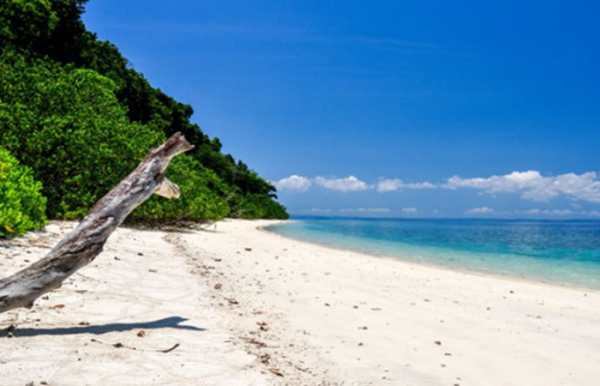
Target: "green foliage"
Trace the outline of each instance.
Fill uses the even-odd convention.
[[[36,51],[48,42],[48,38],[58,22],[58,18],[52,7],[50,0],[0,0],[0,43],[4,46],[8,46],[25,51]]]
[[[26,54],[42,58],[47,57],[64,62],[83,64],[82,52],[86,50],[87,43],[92,35],[86,30],[81,18],[86,0],[0,0],[0,47],[7,48]]]
[[[16,55],[4,55],[0,61],[0,141],[22,162],[32,168],[37,178],[43,182],[45,195],[48,199],[48,212],[51,217],[70,219],[82,217],[109,190],[136,167],[150,149],[164,140],[164,134],[138,124],[131,124],[114,94],[115,83],[93,71],[80,69],[67,69],[40,61],[28,65],[24,59]]]
[[[247,218],[287,218],[286,210],[275,201],[275,188],[241,162],[221,152],[221,144],[218,138],[211,139],[189,120],[193,114],[191,106],[179,102],[150,85],[143,75],[132,69],[114,44],[97,40],[96,35],[87,31],[81,19],[87,0],[0,0],[0,142],[25,164],[31,166],[39,180],[43,181],[50,217],[75,218],[83,216],[95,201],[133,168],[149,148],[176,132],[182,132],[195,148],[184,161],[177,161],[172,168],[180,170],[173,173],[186,181],[194,181],[201,191],[197,196],[182,183],[182,201],[177,203],[152,199],[146,206],[151,209],[141,208],[134,217],[147,221],[156,221],[162,216],[166,219],[211,219],[235,214]],[[183,172],[183,163],[191,169]],[[200,198],[208,201],[200,206]]]
[[[86,31],[81,19],[84,4],[88,1],[78,0],[37,0],[32,2],[40,11],[20,17],[24,23],[29,20],[34,21],[39,19],[50,23],[47,27],[35,29],[38,33],[26,34],[23,39],[12,39],[12,45],[19,47],[36,47],[28,51],[38,57],[48,57],[58,62],[78,67],[91,69],[113,80],[117,87],[115,91],[120,103],[126,110],[130,120],[164,132],[167,137],[181,131],[196,148],[190,153],[206,167],[213,170],[228,184],[239,188],[243,194],[251,194],[268,195],[274,193],[275,188],[250,170],[241,162],[236,163],[233,157],[221,153],[221,142],[216,138],[211,140],[197,125],[190,122],[193,111],[191,106],[178,102],[158,89],[152,87],[142,74],[128,67],[128,60],[122,56],[117,47],[108,42],[99,41],[95,35]],[[0,0],[10,5],[8,9],[16,8],[22,0]],[[7,36],[22,36],[12,29],[12,24],[6,24]],[[13,19],[15,12],[9,12],[5,18],[8,22]]]
[[[46,218],[45,214],[46,204],[46,200],[41,193],[42,186],[40,182],[35,181],[29,168],[23,166],[4,149],[0,148],[0,238],[4,238],[20,236],[31,230],[39,229],[46,224]]]
[[[181,198],[173,200],[167,200],[156,195],[134,211],[130,216],[132,220],[152,223],[161,222],[191,221],[204,220],[220,220],[229,214],[229,207],[226,199],[228,187],[223,183],[213,171],[205,168],[201,165],[194,158],[187,155],[182,155],[175,158],[171,163],[167,171],[167,176],[170,180],[178,185],[181,191]]]
[[[284,206],[264,195],[254,194],[246,194],[237,199],[236,216],[240,218],[251,219],[261,218],[266,219],[288,219],[289,217]]]

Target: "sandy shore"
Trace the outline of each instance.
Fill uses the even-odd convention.
[[[268,221],[225,221],[205,231],[184,230],[171,232],[119,229],[93,264],[76,274],[65,286],[37,302],[33,310],[0,314],[0,326],[17,325],[13,338],[0,338],[0,385],[150,385],[543,385],[597,386],[600,378],[600,293],[445,270],[317,246],[284,238],[258,229]],[[0,245],[0,272],[3,277],[40,258],[74,224],[54,222],[45,232]]]

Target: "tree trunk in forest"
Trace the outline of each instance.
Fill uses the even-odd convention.
[[[176,198],[180,195],[178,187],[166,179],[165,173],[170,160],[174,157],[193,148],[181,133],[177,133],[159,147],[151,151],[136,169],[97,203],[79,225],[53,248],[46,257],[11,276],[0,281],[0,313],[22,307],[31,308],[36,299],[46,293],[61,286],[62,282],[78,270],[93,261],[96,256],[101,253],[104,245],[110,235],[134,209],[145,201],[154,193],[170,198]]]

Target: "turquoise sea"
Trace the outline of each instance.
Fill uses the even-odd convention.
[[[467,219],[365,219],[343,218],[296,218],[288,223],[269,227],[269,230],[284,236],[329,246],[439,266],[510,276],[531,280],[557,283],[600,290],[600,221],[475,220]]]

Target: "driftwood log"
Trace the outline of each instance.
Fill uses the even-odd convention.
[[[144,202],[154,193],[170,198],[176,198],[180,195],[178,187],[166,179],[165,174],[168,164],[173,157],[193,148],[181,134],[177,133],[159,147],[151,151],[136,169],[98,202],[74,230],[63,239],[41,260],[7,278],[0,280],[0,313],[22,307],[31,308],[35,300],[44,294],[61,286],[62,282],[78,270],[91,262],[101,252],[106,241],[111,234],[135,208]]]

